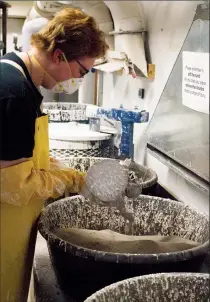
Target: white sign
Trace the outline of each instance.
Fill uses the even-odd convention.
[[[194,110],[208,114],[209,114],[209,53],[202,53],[183,51],[183,60],[182,93],[182,101],[184,105]]]

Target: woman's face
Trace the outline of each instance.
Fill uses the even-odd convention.
[[[90,71],[94,64],[95,60],[95,58],[87,57],[81,57],[80,59],[71,61],[68,62],[65,58],[61,53],[56,56],[54,52],[53,58],[54,68],[52,68],[53,74],[54,79],[59,82],[65,81],[70,79],[71,78],[79,78],[83,77]]]
[[[94,64],[96,58],[84,57],[80,59],[75,61],[69,62],[69,65],[72,72],[72,77],[76,78],[80,78],[85,76],[92,68]]]

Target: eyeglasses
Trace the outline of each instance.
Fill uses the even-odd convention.
[[[76,61],[80,66],[81,67],[83,68],[84,72],[81,72],[80,70],[81,77],[84,77],[88,72],[89,74],[89,70],[84,66],[83,67],[83,63],[82,65],[77,59]]]

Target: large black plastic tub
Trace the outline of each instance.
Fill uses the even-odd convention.
[[[82,301],[89,296],[98,290],[112,283],[125,279],[146,274],[165,272],[199,272],[201,266],[209,246],[209,220],[207,216],[181,203],[167,199],[141,195],[134,210],[135,214],[135,218],[132,228],[133,235],[175,235],[196,241],[201,244],[197,247],[189,250],[164,254],[150,254],[146,255],[109,253],[92,250],[73,245],[62,240],[53,234],[53,229],[63,227],[73,227],[99,230],[104,229],[110,229],[114,231],[126,234],[127,226],[123,217],[113,208],[100,207],[96,205],[92,205],[81,197],[77,196],[57,201],[44,208],[41,214],[39,222],[39,230],[43,237],[47,240],[52,262],[60,285],[63,290],[71,296],[75,297],[77,301]]]

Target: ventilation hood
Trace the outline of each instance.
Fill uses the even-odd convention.
[[[144,76],[147,77],[147,64],[145,54],[143,32],[146,30],[145,25],[145,20],[143,10],[141,6],[140,1],[104,1],[104,2],[110,10],[114,23],[114,31],[110,32],[110,34],[114,35],[115,43],[115,51],[121,53],[125,53],[129,61],[137,67]]]
[[[206,94],[206,98],[209,103],[209,91],[208,87],[209,79],[209,66],[207,57],[209,57],[209,5],[207,2],[203,4],[198,5],[195,16],[186,38],[169,77],[147,130],[148,144],[149,148],[158,156],[159,160],[165,158],[164,163],[177,171],[182,172],[182,176],[196,186],[205,191],[207,186],[209,195],[209,114],[200,111],[200,104],[204,101],[204,97],[199,93],[203,87],[203,94]],[[187,65],[201,79],[195,83],[196,87],[192,85],[188,88],[185,83],[192,83],[193,77],[192,73],[185,74],[185,69]],[[194,99],[193,97],[196,92],[197,110],[194,106]],[[206,61],[206,66],[202,64]],[[186,100],[188,100],[188,104],[185,104]]]

